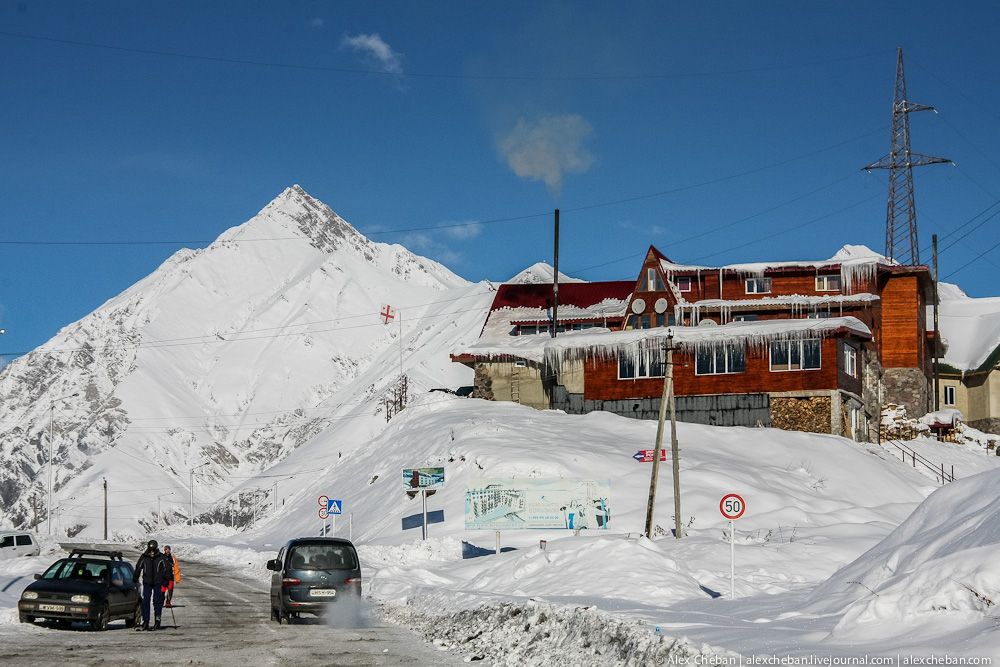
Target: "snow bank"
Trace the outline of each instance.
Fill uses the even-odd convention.
[[[1000,471],[992,470],[946,485],[927,498],[907,520],[876,546],[837,572],[813,592],[807,611],[842,616],[830,635],[832,640],[887,640],[931,634],[945,636],[966,630],[977,636],[983,628],[997,633],[995,610],[1000,598],[1000,506],[995,495],[1000,484]],[[993,636],[993,650],[1000,654],[1000,639]]]
[[[661,664],[712,664],[724,658],[738,659],[737,655],[718,648],[654,634],[648,625],[618,618],[589,606],[566,607],[531,600],[518,604],[508,602],[482,606],[444,617],[416,615],[405,607],[386,610],[386,615],[397,622],[417,628],[434,639],[434,643],[443,650],[456,649],[468,654],[466,661],[488,659],[492,665],[519,667],[604,667],[611,665],[638,666]]]

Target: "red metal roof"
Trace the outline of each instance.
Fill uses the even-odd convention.
[[[608,298],[622,300],[627,299],[635,287],[635,281],[605,281],[607,282],[565,283],[559,285],[559,305],[569,305],[585,308],[599,303]],[[519,307],[549,308],[552,304],[553,287],[551,283],[534,284],[503,284],[499,286],[490,311],[508,307],[514,308]]]

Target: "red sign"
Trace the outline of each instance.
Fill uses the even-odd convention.
[[[746,509],[746,504],[743,498],[739,494],[731,493],[724,496],[720,501],[719,510],[725,518],[731,521],[740,518],[744,513]]]
[[[634,459],[639,462],[653,462],[654,460],[655,450],[638,450],[633,456]],[[663,462],[667,460],[667,450],[661,448],[660,453],[660,461]]]
[[[393,320],[395,315],[393,308],[389,305],[385,305],[382,310],[380,314],[382,319],[385,324],[387,324]]]

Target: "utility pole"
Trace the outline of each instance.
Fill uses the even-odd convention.
[[[108,540],[108,487],[107,483],[106,478],[102,478],[103,482],[104,500],[104,541],[107,542]]]
[[[669,404],[671,427],[671,451],[673,459],[673,476],[675,519],[675,535],[678,539],[682,536],[680,529],[680,499],[679,476],[679,450],[676,435],[676,417],[673,381],[673,332],[669,329],[665,347],[665,366],[663,390],[661,398],[653,458],[645,528],[646,537],[652,540],[654,527],[654,515],[659,467],[667,410]]]
[[[933,368],[933,390],[934,394],[933,409],[936,411],[940,409],[939,370],[938,354],[941,343],[939,325],[939,293],[938,289],[939,285],[938,270],[938,238],[935,233],[932,237],[933,257],[933,316],[934,338],[933,356],[932,360]]]
[[[273,484],[273,513],[277,515],[278,507],[278,483],[276,480]]]
[[[554,209],[554,244],[553,289],[552,324],[552,331],[551,335],[554,339],[557,335],[557,315],[559,300],[558,287],[559,289],[559,229],[560,213],[559,209]]]
[[[876,168],[889,170],[889,178],[886,223],[886,257],[905,265],[918,265],[920,261],[912,168],[942,163],[951,163],[951,159],[929,156],[912,152],[910,142],[909,113],[921,111],[936,111],[933,107],[908,101],[906,90],[902,48],[898,48],[897,65],[892,113],[892,136],[889,154],[863,168],[869,172]]]
[[[673,379],[673,355],[672,336],[668,336],[668,346],[666,364],[666,373],[670,378],[670,389],[669,402],[671,429],[671,451],[675,522],[675,539],[681,539],[683,536],[681,524],[681,508],[679,456],[679,446],[677,437],[675,389]]]

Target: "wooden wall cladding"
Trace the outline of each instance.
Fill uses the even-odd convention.
[[[696,376],[693,356],[686,353],[674,353],[675,395],[687,395],[820,390],[838,388],[840,360],[838,338],[822,340],[822,355],[821,368],[817,370],[771,372],[767,350],[748,350],[746,369],[745,373]],[[617,362],[613,360],[591,359],[585,362],[585,379],[584,398],[590,400],[612,400],[661,396],[663,385],[663,378],[619,380]]]

